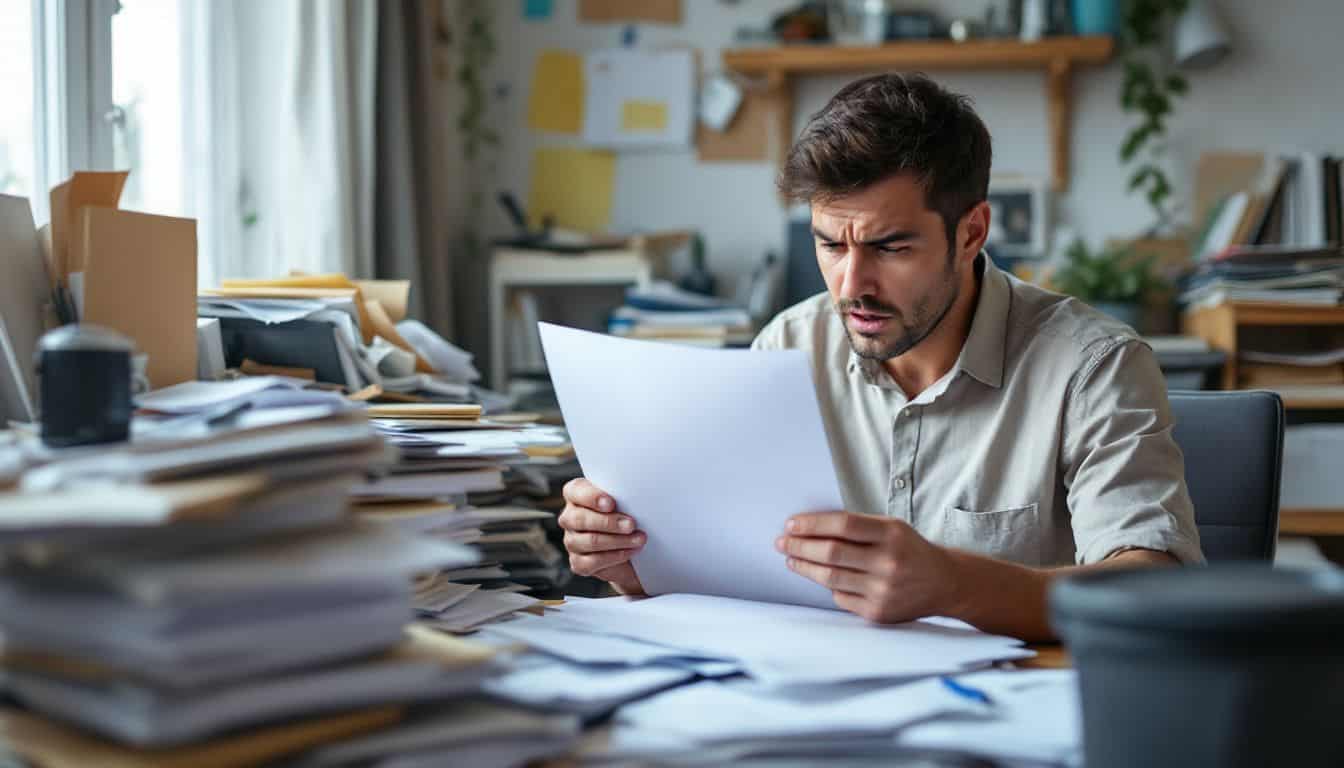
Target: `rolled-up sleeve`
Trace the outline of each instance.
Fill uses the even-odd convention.
[[[1203,562],[1193,508],[1185,482],[1183,456],[1173,437],[1173,423],[1162,373],[1150,348],[1136,339],[1117,337],[1094,344],[1070,387],[1063,428],[1063,473],[1079,565],[1099,562],[1122,549],[1139,548],[1166,552],[1186,564]]]

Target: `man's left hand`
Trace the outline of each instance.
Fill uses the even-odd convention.
[[[842,512],[823,512],[798,515],[787,521],[785,535],[776,540],[776,548],[788,556],[788,568],[830,589],[838,606],[874,622],[894,624],[934,615],[952,614],[957,591],[955,562],[948,551],[928,541],[904,521]]]

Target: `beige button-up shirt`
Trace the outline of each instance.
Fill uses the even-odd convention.
[[[1181,451],[1175,444],[1164,380],[1151,349],[1123,325],[1081,303],[1007,276],[982,255],[977,263],[981,289],[970,333],[953,370],[912,401],[878,363],[856,357],[827,293],[815,296],[779,314],[757,337],[753,349],[802,349],[809,354],[820,407],[844,502],[850,511],[901,518],[933,542],[1024,564],[1041,566],[1095,563],[1126,547],[1166,551],[1185,563],[1202,561]]]

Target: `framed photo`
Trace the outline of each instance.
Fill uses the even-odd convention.
[[[990,182],[988,200],[991,210],[991,223],[987,244],[996,254],[1014,258],[1040,258],[1046,255],[1048,248],[1048,182],[1043,178],[1015,177],[993,177]]]

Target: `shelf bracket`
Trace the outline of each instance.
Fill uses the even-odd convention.
[[[794,136],[793,114],[795,97],[793,85],[788,74],[778,69],[768,73],[766,81],[768,97],[770,101],[774,120],[773,136],[771,140],[771,156],[775,158],[777,171],[783,170]]]
[[[1051,148],[1053,189],[1059,194],[1068,190],[1071,170],[1070,162],[1071,140],[1071,65],[1067,59],[1057,58],[1050,62],[1047,69],[1047,91],[1049,132]]]

